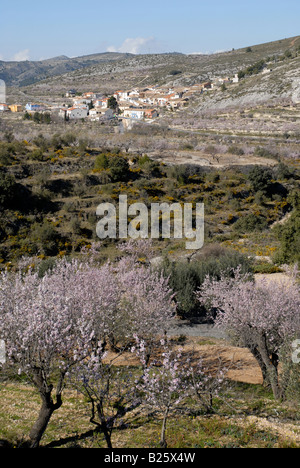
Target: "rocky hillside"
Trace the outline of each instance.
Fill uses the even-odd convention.
[[[0,78],[4,79],[10,86],[21,86],[26,96],[53,96],[59,96],[71,87],[79,90],[94,89],[104,92],[109,92],[120,89],[153,84],[188,85],[212,78],[216,76],[230,76],[259,62],[271,60],[272,64],[281,64],[281,57],[297,56],[299,52],[300,36],[292,38],[211,55],[187,55],[175,53],[163,54],[138,55],[111,53],[99,54],[71,59],[64,56],[40,62],[0,62]],[[294,73],[297,74],[297,60],[294,65]],[[14,90],[16,96],[18,91]],[[29,85],[34,83],[34,87]]]
[[[81,69],[102,63],[109,63],[130,57],[131,54],[111,53],[104,53],[100,54],[95,54],[81,57],[73,58],[62,56],[40,61],[34,61],[8,62],[0,61],[0,78],[4,80],[9,86],[26,86],[50,77],[72,72],[72,71]]]
[[[211,109],[225,109],[229,107],[238,107],[240,110],[244,108],[251,108],[255,105],[270,103],[278,103],[286,101],[296,104],[300,104],[300,56],[293,56],[281,61],[272,60],[266,63],[266,73],[260,72],[251,76],[247,76],[240,81],[238,85],[229,87],[221,92],[217,93],[211,93],[206,96],[205,100],[199,99],[195,104],[197,113],[201,113],[204,110]]]

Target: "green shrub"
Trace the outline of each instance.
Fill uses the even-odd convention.
[[[262,231],[268,228],[268,224],[266,220],[266,219],[261,216],[257,216],[253,214],[249,214],[238,219],[234,225],[233,227],[236,232],[243,233],[247,233],[257,231]]]
[[[142,156],[138,159],[138,166],[142,168],[144,165],[151,162],[151,159],[146,155]]]
[[[35,161],[44,161],[43,149],[39,148],[30,153],[30,159],[34,160]]]
[[[40,264],[38,268],[38,275],[40,278],[44,277],[47,272],[52,271],[56,263],[56,258],[49,258],[44,260],[40,263]]]
[[[291,216],[285,224],[276,227],[275,231],[280,242],[280,248],[278,252],[274,255],[274,262],[281,264],[287,263],[300,262],[300,196],[298,191],[292,193],[289,198],[289,202],[293,205],[294,209]]]
[[[263,191],[261,192],[267,193],[270,188],[272,184],[273,173],[272,172],[269,168],[265,168],[258,166],[256,166],[250,171],[249,176],[249,180],[251,183],[254,192]]]
[[[113,181],[125,181],[127,178],[129,174],[129,164],[128,162],[125,158],[121,157],[115,156],[109,159],[109,167],[110,171]]]
[[[14,199],[16,195],[16,182],[13,176],[0,172],[0,205],[4,206],[10,204]]]
[[[244,150],[241,148],[237,146],[233,145],[228,148],[228,153],[235,155],[240,155],[240,156],[244,155]]]
[[[108,168],[109,166],[109,161],[107,155],[103,153],[102,153],[98,155],[97,156],[95,162],[94,169],[97,170],[104,170]]]
[[[251,262],[247,257],[237,252],[225,249],[221,247],[214,246],[207,249],[195,260],[191,262],[182,261],[172,262],[167,259],[163,262],[161,269],[164,275],[168,277],[170,285],[176,295],[176,299],[179,315],[183,317],[205,317],[206,311],[199,306],[199,302],[196,300],[195,293],[204,281],[207,275],[209,275],[217,279],[221,277],[221,273],[225,272],[228,276],[232,276],[232,270],[240,266],[243,272],[252,272]]]
[[[59,250],[58,247],[58,243],[60,239],[60,235],[51,223],[45,220],[41,225],[37,223],[33,226],[32,233],[30,239],[36,249],[36,253],[40,253],[49,256],[53,256],[57,255]]]

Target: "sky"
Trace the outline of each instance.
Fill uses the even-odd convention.
[[[37,0],[0,0],[0,60],[40,60],[62,55],[72,57],[110,51],[130,52],[135,54],[172,52],[193,53],[210,53],[240,48],[300,35],[300,0],[253,0],[249,1],[239,0],[153,0],[146,2],[135,0],[113,0],[109,1],[99,0],[52,0],[48,2]]]

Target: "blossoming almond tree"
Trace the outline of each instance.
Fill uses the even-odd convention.
[[[215,325],[224,328],[235,343],[242,347],[247,347],[253,354],[261,368],[265,382],[271,386],[276,399],[282,399],[287,382],[282,382],[279,373],[280,354],[287,342],[293,341],[300,334],[300,298],[299,287],[295,284],[279,283],[271,281],[267,281],[256,284],[246,275],[242,275],[239,269],[235,271],[234,278],[228,278],[222,277],[220,281],[215,280],[208,277],[196,295],[201,303],[216,313]]]
[[[143,395],[143,403],[163,415],[163,420],[161,430],[160,447],[167,448],[166,434],[167,426],[167,422],[170,415],[171,411],[177,407],[189,393],[189,385],[188,381],[189,371],[189,367],[185,366],[181,360],[182,356],[181,351],[172,351],[165,340],[161,340],[162,353],[160,359],[152,361],[149,366],[147,363],[146,350],[145,343],[141,340],[137,339],[137,345],[132,349],[139,357],[144,368],[144,372],[138,387]]]
[[[9,361],[16,364],[21,372],[25,372],[31,379],[41,396],[42,404],[38,418],[30,433],[31,447],[38,447],[42,436],[46,429],[53,412],[61,407],[65,378],[73,366],[83,363],[86,359],[95,358],[105,351],[108,343],[114,338],[115,342],[122,341],[120,348],[121,352],[132,340],[135,334],[148,340],[148,344],[165,329],[174,312],[172,294],[166,280],[145,266],[141,266],[129,260],[124,260],[114,264],[108,263],[100,266],[86,257],[83,261],[75,260],[58,260],[53,268],[40,278],[37,272],[30,270],[26,273],[3,272],[0,276],[0,317],[1,323],[0,338],[5,341]],[[54,388],[53,376],[58,374],[55,402],[53,398]],[[148,354],[152,351],[149,345]]]
[[[8,360],[18,366],[20,373],[25,372],[30,378],[40,394],[42,402],[40,413],[30,433],[31,447],[38,447],[42,436],[54,411],[62,406],[62,394],[66,375],[72,366],[86,358],[100,345],[105,333],[104,311],[115,308],[115,298],[107,268],[101,269],[92,268],[87,264],[82,264],[77,261],[68,262],[64,260],[57,263],[51,272],[46,273],[43,278],[39,278],[38,273],[31,271],[24,275],[20,270],[17,274],[5,272],[0,275],[0,302],[1,338],[5,340]],[[54,370],[58,370],[58,377],[56,381],[56,400],[53,399],[54,379]]]
[[[120,291],[120,306],[122,313],[122,323],[123,333],[132,341],[133,336],[138,336],[150,345],[152,341],[166,332],[176,312],[176,306],[174,302],[174,294],[169,286],[168,281],[161,273],[152,270],[146,266],[133,265],[128,264],[118,265],[117,278]]]
[[[161,448],[167,448],[166,431],[167,433],[167,422],[172,412],[176,411],[181,403],[190,398],[207,413],[214,413],[213,402],[213,398],[219,396],[221,390],[224,383],[227,370],[224,364],[220,361],[219,368],[212,372],[206,367],[202,358],[196,358],[193,350],[187,353],[180,349],[173,348],[170,342],[165,339],[160,340],[160,346],[156,349],[157,357],[149,362],[147,358],[147,351],[144,340],[139,339],[136,335],[136,343],[131,350],[139,359],[142,365],[143,372],[136,386],[141,391],[141,403],[147,407],[152,409],[162,415],[162,421],[160,443]]]

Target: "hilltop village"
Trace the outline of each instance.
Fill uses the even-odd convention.
[[[119,119],[154,121],[159,116],[162,109],[172,110],[175,111],[188,105],[190,99],[194,96],[213,91],[239,82],[238,74],[231,78],[217,78],[214,80],[196,84],[190,86],[166,87],[152,86],[140,89],[136,88],[129,90],[117,90],[110,96],[105,95],[92,91],[81,93],[77,92],[76,89],[71,89],[66,92],[61,102],[41,103],[33,102],[29,102],[24,106],[18,103],[10,105],[4,103],[0,104],[0,112],[22,112],[30,117],[35,113],[42,113],[55,114],[65,120],[87,119],[100,122],[107,121],[118,118]]]

